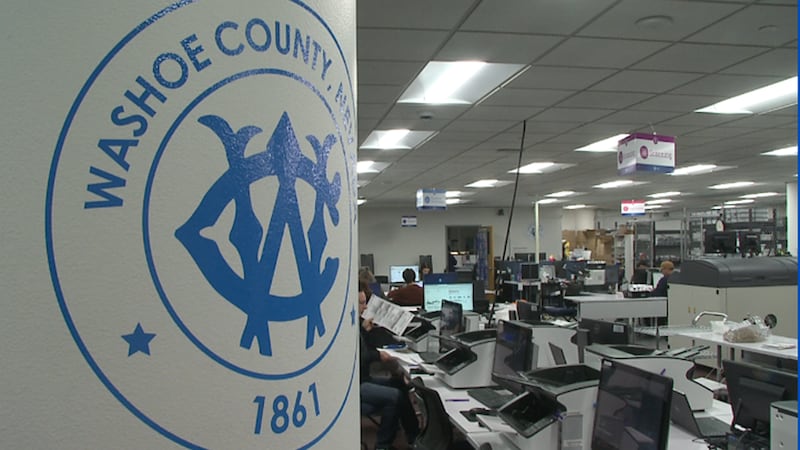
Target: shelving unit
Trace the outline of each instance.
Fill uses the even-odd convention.
[[[724,222],[726,231],[736,231],[741,233],[750,233],[757,234],[760,242],[762,255],[773,255],[778,254],[786,248],[786,218],[777,218],[775,209],[767,208],[732,208],[719,211],[711,211],[693,212],[687,220],[688,239],[684,256],[692,259],[701,257],[706,253],[705,244],[705,237],[707,233],[715,231],[715,224],[721,213]]]

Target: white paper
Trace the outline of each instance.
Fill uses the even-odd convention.
[[[373,296],[370,300],[366,309],[362,315],[363,319],[372,319],[374,324],[383,327],[387,329],[396,335],[401,335],[413,318],[413,314],[399,306],[375,296]]]

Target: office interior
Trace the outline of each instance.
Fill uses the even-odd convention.
[[[450,255],[457,257],[456,269],[482,279],[492,311],[463,312],[462,338],[447,358],[426,363],[413,356],[439,344],[434,331],[406,343],[411,350],[392,353],[426,379],[417,389],[426,407],[433,389],[457,436],[475,448],[768,448],[796,448],[796,428],[797,206],[797,1],[640,1],[556,2],[451,0],[424,5],[425,15],[406,3],[362,2],[358,3],[359,253],[377,275],[388,275],[390,267],[417,266],[428,257],[436,274],[450,269]],[[579,277],[585,277],[594,261],[600,267],[619,265],[619,278],[562,297],[594,296],[601,308],[590,308],[592,301],[572,303],[571,315],[547,314],[543,274],[527,286],[520,279],[493,279],[516,254],[538,264],[539,271],[564,259],[585,259]],[[662,410],[641,428],[661,430],[645,437],[630,426],[622,433],[600,409],[614,365],[641,369],[629,379],[663,395],[653,400]],[[632,133],[675,137],[674,173],[617,174],[617,141]],[[495,358],[504,335],[503,327],[530,330],[534,348],[522,367],[503,374]],[[625,288],[639,260],[647,260],[649,291],[660,276],[659,263],[669,260],[676,265],[668,296],[657,306],[642,292]],[[719,327],[751,316],[759,328],[765,316],[775,315],[779,324],[765,342],[739,345],[725,341]],[[727,100],[783,81],[792,88],[782,101],[717,113]],[[448,98],[422,92],[430,71],[442,62],[462,62],[446,84]],[[420,188],[447,191],[447,210],[418,209],[415,202]],[[506,403],[487,407],[464,391],[489,385],[503,387]],[[692,424],[712,416],[728,427],[704,441]],[[495,81],[475,89],[465,74],[491,69],[506,70]],[[589,337],[582,319],[603,322],[619,340]],[[567,236],[588,232],[604,242],[590,255]],[[480,269],[477,239],[466,238],[458,229],[485,231],[486,269]],[[645,214],[636,218],[621,215],[622,200],[645,200]],[[525,301],[539,305],[534,319],[512,321]],[[574,386],[571,391],[551,379],[567,377]],[[740,408],[744,397],[755,405],[749,413]],[[611,431],[633,442],[602,438]],[[772,379],[772,387],[742,381]],[[441,444],[442,436],[428,436],[428,445]],[[510,293],[501,290],[506,281],[516,283]],[[555,414],[577,421],[549,419]]]

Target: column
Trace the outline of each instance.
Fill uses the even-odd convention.
[[[786,209],[787,219],[786,223],[787,229],[787,249],[793,256],[798,257],[798,244],[797,240],[798,222],[798,213],[797,204],[798,200],[797,193],[797,182],[793,182],[786,185]]]

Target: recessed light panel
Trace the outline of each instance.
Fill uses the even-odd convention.
[[[583,204],[572,204],[574,205],[570,205],[564,206],[563,210],[564,209],[570,210],[579,209],[583,209],[587,207],[587,205]]]
[[[596,185],[592,186],[600,189],[608,189],[615,188],[632,185],[635,183],[631,180],[616,180],[614,181],[608,182]]]
[[[754,199],[742,199],[738,200],[733,200],[724,202],[725,205],[734,205],[745,204],[754,203]]]
[[[495,89],[526,66],[515,64],[488,63],[480,61],[456,61],[452,62],[430,61],[401,96],[397,103],[436,104],[473,104]]]
[[[579,148],[575,149],[575,151],[590,152],[617,152],[618,142],[628,136],[628,134],[619,134],[614,136],[601,140]]]
[[[571,196],[577,194],[577,192],[573,191],[558,191],[560,192],[549,193],[551,194],[546,194],[547,197],[553,197],[558,198]]]
[[[764,198],[778,196],[782,194],[775,192],[763,192],[761,193],[756,193],[752,194],[742,195],[741,198],[747,199]]]
[[[395,129],[391,130],[373,130],[360,147],[362,149],[378,149],[382,150],[399,149],[411,149],[416,147],[428,140],[437,132],[433,131],[415,131],[404,129]]]
[[[661,198],[677,196],[681,195],[681,192],[673,191],[669,191],[671,192],[665,192],[652,194],[648,195],[648,197],[653,198]]]
[[[717,189],[721,190],[728,189],[734,189],[738,188],[751,186],[755,184],[754,182],[750,181],[740,181],[736,182],[726,183],[710,186],[711,189]]]
[[[770,151],[762,153],[762,155],[775,156],[797,156],[797,146],[792,146],[783,148]]]
[[[682,168],[677,168],[669,175],[675,176],[694,175],[706,173],[709,173],[718,169],[718,166],[711,164],[696,164],[696,165],[681,167]]]
[[[674,200],[667,198],[660,198],[662,199],[657,199],[646,201],[646,205],[654,205],[671,203]]]
[[[539,200],[534,203],[543,204],[550,204],[562,202],[563,201],[557,198],[547,198],[545,199]]]
[[[698,110],[695,112],[722,114],[758,114],[780,109],[797,104],[797,77],[795,76],[786,80],[754,90],[738,96],[734,97]]]

